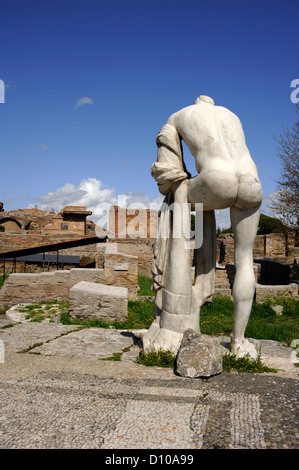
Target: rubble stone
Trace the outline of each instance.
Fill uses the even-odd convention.
[[[218,374],[222,372],[222,349],[218,338],[200,334],[191,329],[187,329],[184,333],[176,360],[176,373],[184,377],[196,378],[197,377],[209,377]]]

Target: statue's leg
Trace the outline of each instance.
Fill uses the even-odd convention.
[[[253,208],[243,209],[232,207],[230,213],[235,245],[234,249],[235,275],[233,287],[234,311],[234,326],[231,341],[231,351],[239,357],[249,354],[252,358],[256,358],[257,354],[253,345],[244,338],[245,331],[249,318],[255,291],[255,279],[253,269],[253,245],[256,236],[260,213],[260,206]]]

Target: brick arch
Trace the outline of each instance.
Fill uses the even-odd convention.
[[[4,232],[8,233],[12,233],[19,232],[23,230],[22,224],[16,219],[12,217],[5,217],[0,220],[0,225],[3,229],[4,227]]]

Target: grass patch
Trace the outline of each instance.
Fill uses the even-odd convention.
[[[175,362],[176,357],[173,355],[171,351],[164,351],[160,350],[157,352],[151,352],[147,354],[144,353],[144,351],[141,351],[140,355],[135,362],[146,366],[154,366],[166,368],[174,368]]]
[[[293,339],[299,338],[299,324],[298,320],[299,312],[299,301],[294,299],[275,299],[260,304],[253,302],[250,318],[246,329],[245,336],[257,339],[265,339],[274,340],[289,346]],[[202,334],[217,336],[223,335],[229,336],[233,330],[234,318],[234,303],[230,297],[220,296],[214,296],[212,302],[207,303],[201,308],[200,317],[200,330]],[[148,329],[153,321],[154,297],[153,300],[148,300],[144,301],[140,300],[128,301],[128,317],[126,321],[122,322],[117,321],[109,323],[99,319],[88,322],[75,321],[71,319],[67,307],[61,315],[61,323],[66,324],[83,325],[86,327],[94,327],[124,329]],[[275,303],[283,306],[283,314],[278,316],[272,307]]]
[[[245,336],[257,339],[263,339],[274,340],[289,346],[293,339],[299,338],[299,300],[288,298],[290,299],[275,299],[260,303],[253,302],[251,313],[246,329]],[[220,296],[214,296],[212,302],[206,304],[201,308],[200,317],[200,329],[202,334],[212,335],[216,336],[225,335],[229,336],[232,331],[234,322],[234,304],[230,297]],[[278,316],[271,306],[279,304],[283,306],[283,314]]]
[[[258,373],[273,372],[277,372],[277,370],[266,366],[261,362],[260,355],[256,360],[252,360],[247,357],[237,359],[235,355],[225,354],[223,357],[223,371],[229,372],[234,371],[244,373]]]
[[[45,343],[39,342],[37,343],[35,343],[31,346],[26,349],[18,351],[18,354],[24,354],[32,350],[33,349],[43,345]],[[35,353],[38,354],[40,353]]]
[[[121,359],[122,353],[113,353],[112,356],[105,358],[100,358],[100,360],[117,361],[121,361]]]
[[[230,297],[222,296],[214,296],[211,302],[206,303],[205,305],[201,307],[200,316],[200,330],[202,334],[218,336],[223,335],[230,335],[233,328],[234,318],[234,304]]]
[[[20,312],[27,313],[26,318],[32,322],[41,322],[45,320],[52,322],[57,315],[62,314],[66,314],[69,309],[69,302],[59,302],[56,300],[48,302],[41,302],[29,305],[23,306],[25,307],[19,309]]]
[[[138,285],[140,290],[139,291],[138,295],[141,296],[153,296],[156,294],[155,293],[152,289],[151,291],[152,280],[151,278],[144,276],[138,276]]]

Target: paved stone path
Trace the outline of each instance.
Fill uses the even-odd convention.
[[[282,369],[276,374],[249,374],[223,373],[209,379],[188,379],[174,375],[173,370],[139,365],[133,362],[139,353],[139,347],[134,342],[135,337],[131,332],[97,329],[81,329],[75,326],[65,326],[58,323],[44,324],[24,322],[3,329],[10,322],[0,316],[0,341],[4,346],[4,356],[0,368],[0,449],[82,449],[87,448],[106,449],[182,449],[186,450],[207,449],[298,449],[298,370],[290,359],[291,348],[282,348],[274,342],[263,342],[262,354],[272,365],[279,363]],[[122,361],[117,362],[103,359],[112,358],[114,353],[120,353]]]

